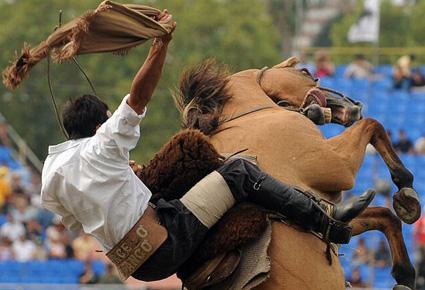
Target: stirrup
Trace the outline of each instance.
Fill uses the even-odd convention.
[[[329,217],[329,222],[326,228],[324,235],[324,239],[333,243],[342,244],[348,244],[352,236],[352,227],[348,224],[332,219],[334,218]]]
[[[323,233],[323,237],[325,241],[328,241],[333,243],[342,244],[348,244],[352,236],[352,227],[347,223],[339,221],[333,218],[335,210],[335,205],[321,198],[318,202],[319,205],[323,210],[326,214],[329,220],[327,225],[325,225],[325,229]]]
[[[348,224],[337,220],[332,217],[335,211],[335,205],[328,201],[319,197],[308,191],[304,191],[297,187],[294,188],[304,194],[315,202],[320,210],[326,215],[322,222],[323,224],[320,233],[325,241],[340,244],[348,244],[352,236],[352,227]]]

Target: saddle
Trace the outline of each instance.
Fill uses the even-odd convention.
[[[240,250],[234,250],[222,254],[206,262],[197,270],[190,276],[184,281],[184,286],[190,290],[201,289],[205,290],[210,289],[222,289],[221,285],[225,284],[228,280],[232,279],[232,275],[235,271],[239,264],[241,259],[241,254]]]
[[[262,232],[258,234],[257,238],[245,243],[241,243],[235,249],[231,250],[223,249],[223,252],[215,257],[208,260],[194,270],[191,270],[187,276],[183,276],[179,269],[178,275],[182,280],[185,287],[189,290],[225,290],[229,289],[246,290],[251,289],[259,285],[268,279],[271,268],[271,261],[268,255],[268,250],[271,239],[271,220],[267,218],[266,226]]]

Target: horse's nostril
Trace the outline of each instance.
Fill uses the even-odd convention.
[[[355,105],[360,107],[360,111],[361,110],[363,106],[362,102],[358,101],[357,102],[356,100]]]
[[[362,114],[361,113],[362,107],[360,106],[356,106],[352,107],[349,111],[349,115],[351,120],[360,120],[362,118]]]

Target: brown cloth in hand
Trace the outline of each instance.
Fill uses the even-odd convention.
[[[79,54],[106,52],[123,53],[131,48],[140,44],[151,38],[160,37],[170,32],[172,28],[172,20],[165,22],[159,22],[154,19],[159,15],[160,10],[147,6],[135,4],[121,4],[110,1],[104,1],[93,11],[86,12],[83,16],[74,19],[57,29],[45,40],[41,42],[38,46],[31,49],[29,45],[25,44],[20,57],[11,65],[3,71],[3,82],[6,87],[10,89],[15,89],[20,83],[34,65],[47,56],[50,50],[52,51],[52,57],[57,61],[65,60]]]

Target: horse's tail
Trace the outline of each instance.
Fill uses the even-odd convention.
[[[230,97],[227,86],[230,79],[230,74],[226,66],[216,63],[213,59],[208,59],[184,72],[180,81],[180,87],[174,92],[173,96],[177,106],[182,116],[182,127],[187,128],[200,129],[204,134],[208,135],[212,132],[219,126],[221,113],[224,105]]]

